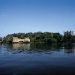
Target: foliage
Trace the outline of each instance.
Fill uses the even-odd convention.
[[[0,43],[2,41],[2,37],[0,37]]]
[[[9,43],[7,42],[12,42],[13,37],[23,38],[21,39],[28,37],[30,38],[31,42],[39,42],[52,43],[58,43],[67,42],[71,42],[75,43],[75,35],[72,35],[71,32],[66,32],[66,34],[62,35],[59,33],[43,32],[37,32],[33,33],[32,32],[28,33],[18,33],[10,34],[3,38],[3,42]]]

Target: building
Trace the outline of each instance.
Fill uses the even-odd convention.
[[[28,38],[21,39],[17,37],[13,37],[13,41],[11,42],[16,43],[29,43],[30,41],[30,39]]]

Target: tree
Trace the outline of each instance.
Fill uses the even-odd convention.
[[[64,32],[64,34],[63,41],[66,42],[72,42],[73,38],[73,32],[71,31],[66,31],[68,32]]]

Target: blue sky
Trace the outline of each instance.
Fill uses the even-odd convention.
[[[35,32],[39,31],[46,32],[58,32],[63,33],[65,31],[69,30],[73,30],[75,33],[75,0],[0,0],[0,36],[4,36],[11,33],[25,32],[23,33],[31,32]]]

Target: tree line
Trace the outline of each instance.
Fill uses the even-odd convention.
[[[71,43],[75,43],[75,36],[72,31],[67,31],[63,33],[65,34],[63,35],[59,33],[45,32],[39,32],[31,33],[33,32],[27,33],[19,33],[9,34],[6,36],[2,38],[3,37],[0,37],[0,41],[4,42],[2,43],[7,43],[12,42],[14,36],[15,37],[22,38],[23,39],[27,37],[29,37],[32,43],[33,42],[36,43],[34,42],[43,43],[66,43],[70,42]]]

